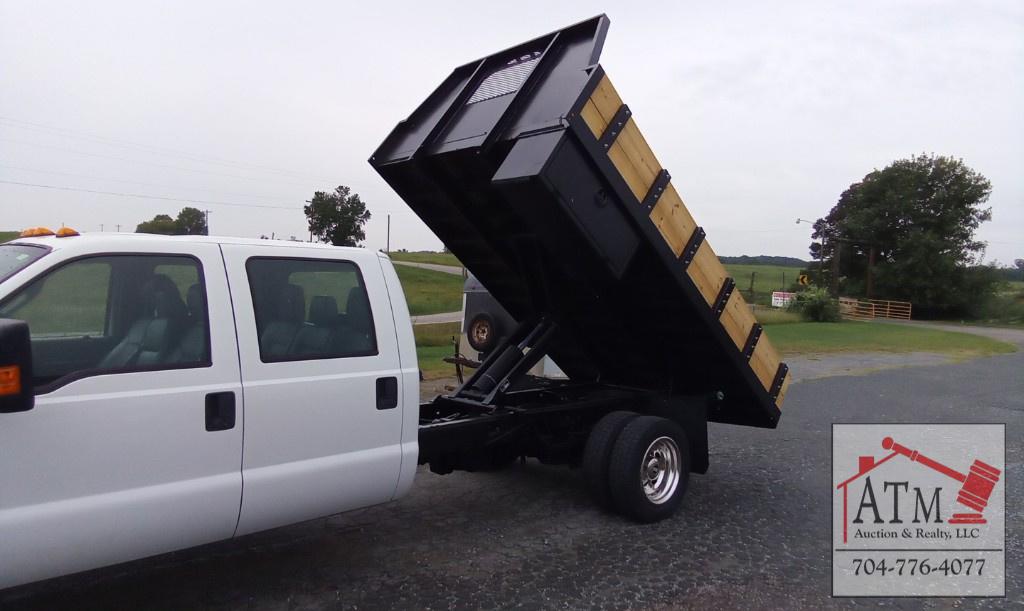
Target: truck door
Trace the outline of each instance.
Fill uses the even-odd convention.
[[[0,416],[0,587],[152,555],[230,537],[237,524],[241,491],[241,389],[236,340],[222,258],[217,244],[187,244],[177,253],[151,251],[153,242],[124,240],[102,254],[60,259],[62,251],[51,253],[46,260],[55,262],[47,271],[0,297],[0,317],[26,320],[30,326],[34,367],[35,409]]]
[[[401,444],[403,402],[398,381],[400,370],[396,336],[387,290],[374,252],[277,246],[257,247],[225,244],[223,248],[235,304],[246,407],[246,422],[243,467],[244,489],[238,535],[386,501],[395,495],[402,457]]]

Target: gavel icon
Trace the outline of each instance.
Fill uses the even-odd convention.
[[[948,522],[952,524],[982,524],[987,523],[982,514],[987,504],[995,485],[999,481],[1001,472],[988,464],[976,459],[966,475],[948,467],[916,451],[896,443],[891,437],[885,437],[882,442],[883,449],[890,450],[941,473],[963,484],[957,496],[957,502],[978,513],[954,513]]]

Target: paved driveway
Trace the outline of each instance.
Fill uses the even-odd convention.
[[[410,267],[414,267],[456,275],[465,276],[465,269],[460,266],[454,266],[439,264],[425,263],[402,261],[391,261],[396,265],[401,265]]]
[[[149,560],[0,594],[0,608],[190,609],[194,608],[317,609],[352,608],[678,608],[815,609],[834,607],[952,608],[1024,606],[1024,521],[1022,517],[1024,406],[1024,352],[959,363],[891,370],[857,377],[832,377],[805,381],[792,386],[778,430],[711,425],[711,472],[694,478],[679,516],[656,525],[639,526],[593,508],[575,471],[529,463],[498,474],[422,474],[410,495],[399,502]],[[1007,599],[914,599],[830,600],[830,430],[832,422],[1007,422]]]

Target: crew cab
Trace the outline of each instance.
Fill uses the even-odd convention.
[[[418,370],[411,324],[401,286],[388,257],[369,250],[276,241],[72,232],[68,237],[23,238],[0,246],[0,320],[0,354],[6,357],[0,381],[0,588],[147,556],[392,500],[409,490],[417,464]]]

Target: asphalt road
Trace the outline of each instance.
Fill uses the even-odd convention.
[[[440,264],[424,263],[404,261],[392,261],[394,264],[420,268],[423,269],[456,275],[465,275],[465,269],[460,266],[453,266]]]
[[[498,473],[437,475],[423,472],[410,495],[399,502],[183,552],[0,593],[0,608],[192,609],[477,608],[678,608],[813,609],[841,607],[951,608],[1024,606],[1024,530],[1022,514],[1024,407],[1024,352],[961,363],[889,370],[857,377],[832,377],[805,381],[792,386],[778,430],[711,425],[711,472],[692,478],[689,494],[676,518],[655,525],[639,526],[593,508],[575,471],[530,463]],[[830,599],[830,428],[837,422],[975,422],[1007,423],[1007,599]]]

